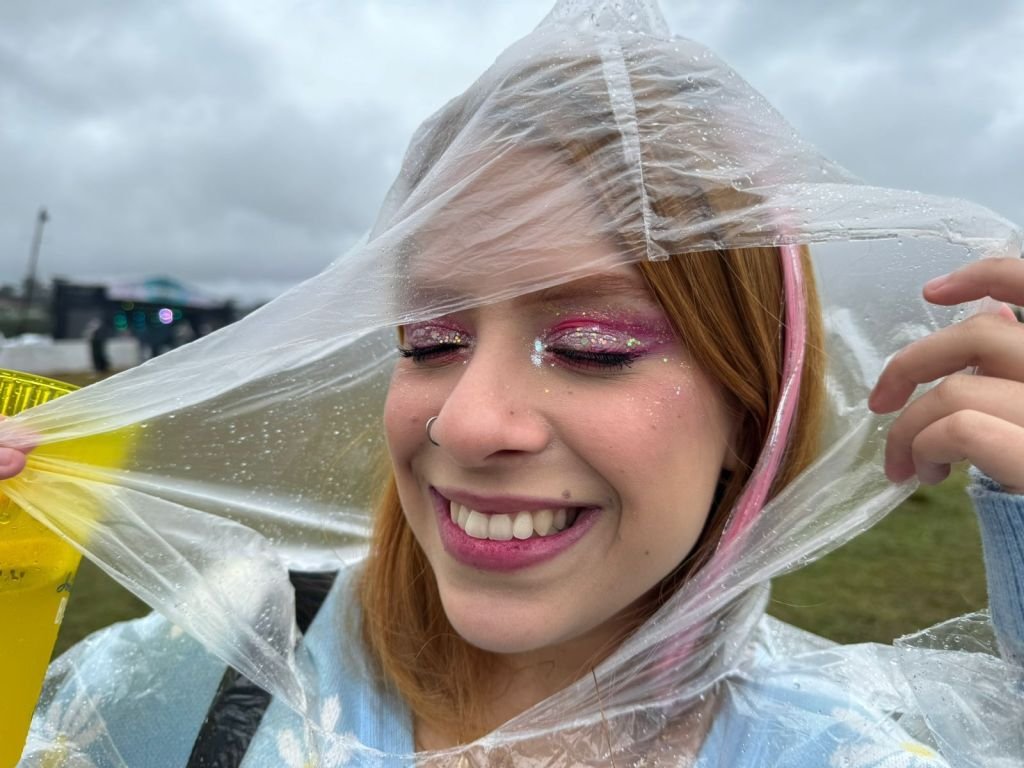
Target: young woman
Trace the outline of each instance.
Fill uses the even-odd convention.
[[[980,470],[972,490],[982,522],[993,614],[1004,657],[831,648],[763,619],[766,578],[864,526],[815,515],[847,503],[822,479],[853,444],[850,483],[871,483],[871,441],[852,442],[861,395],[834,370],[875,371],[868,355],[888,348],[857,343],[811,250],[793,243],[838,238],[846,226],[819,227],[837,207],[879,200],[865,232],[890,226],[899,201],[872,190],[834,189],[843,175],[797,141],[734,77],[693,45],[647,33],[612,34],[571,17],[550,20],[422,128],[368,243],[338,268],[372,276],[354,288],[335,271],[298,296],[366,295],[387,306],[367,326],[397,326],[397,353],[382,413],[388,459],[367,560],[342,570],[304,634],[298,660],[310,704],[301,712],[281,695],[270,702],[175,625],[156,614],[87,639],[54,665],[26,757],[74,756],[77,765],[226,765],[519,764],[876,765],[940,766],[969,754],[982,762],[1020,756],[1016,678],[1024,651],[1024,453],[1024,333],[1008,310],[981,315],[913,342],[886,364],[868,402],[877,414],[903,409],[918,384],[944,380],[908,405],[889,427],[883,464],[890,481],[938,482],[955,462],[967,459]],[[1024,304],[1024,263],[987,258],[926,284],[924,300],[945,307],[981,298]],[[960,670],[960,710],[927,686],[950,681]],[[252,392],[241,387],[215,411],[252,409]],[[3,448],[0,473],[15,478],[26,458]],[[856,488],[850,493],[862,507],[896,494]],[[235,341],[268,326],[266,314],[233,331]],[[240,365],[253,361],[222,343],[218,349]],[[292,297],[283,318],[309,312]],[[272,461],[298,466],[294,456],[270,452]],[[156,365],[187,365],[186,352]],[[831,185],[805,187],[812,171]],[[942,220],[940,207],[913,214]],[[331,387],[306,387],[310,400]],[[311,424],[309,440],[330,431]]]
[[[453,747],[482,736],[589,673],[704,560],[723,530],[722,510],[737,472],[749,472],[766,411],[762,397],[747,394],[777,379],[778,351],[759,360],[756,338],[775,339],[781,308],[760,302],[780,297],[780,268],[768,253],[739,251],[614,270],[543,292],[403,328],[402,348],[408,356],[395,370],[385,421],[395,478],[377,517],[374,551],[360,575],[366,647],[349,627],[342,605],[356,588],[357,573],[341,578],[306,638],[319,665],[321,694],[339,698],[344,727],[367,746],[397,753]],[[969,460],[1002,485],[976,485],[995,607],[1007,654],[1021,654],[1021,540],[1024,505],[1008,494],[1024,487],[1024,416],[1014,404],[1024,387],[1021,330],[1011,316],[987,315],[916,342],[888,365],[872,397],[872,407],[884,412],[901,407],[916,384],[954,374],[903,412],[890,431],[886,472],[896,482],[916,473],[927,484],[942,480],[952,461]],[[223,673],[222,664],[156,615],[83,643],[67,691],[90,692],[103,702],[104,740],[83,745],[93,757],[115,747],[129,765],[186,765]],[[944,304],[992,296],[1024,302],[1024,261],[987,259],[928,285],[927,299]],[[916,765],[944,765],[905,733],[867,736],[838,719],[823,735],[795,747],[776,722],[774,739],[808,766],[849,746],[888,749]],[[708,740],[714,718],[738,718],[730,696],[724,694],[709,717],[680,716],[662,731],[657,748],[678,756],[688,749],[710,761],[731,748]],[[270,765],[289,756],[287,734],[302,732],[293,713],[273,704],[243,765]],[[740,344],[722,373],[707,362],[723,335]],[[18,450],[0,450],[3,477],[15,475],[26,459]],[[821,684],[802,695],[818,705],[822,696],[850,707],[849,698]],[[727,325],[708,326],[681,313],[700,304]],[[801,408],[805,414],[822,394],[806,372]],[[791,691],[781,697],[795,720],[807,703]],[[523,756],[565,746],[543,740],[521,745]],[[797,472],[808,457],[790,452],[780,477]],[[145,669],[126,672],[124,654],[145,653]],[[814,441],[804,415],[794,440]],[[969,362],[983,366],[984,377],[958,374]],[[533,338],[545,339],[540,364],[533,357]],[[749,297],[739,313],[726,294]],[[762,765],[780,758],[761,745]],[[753,381],[728,370],[729,365],[752,372]],[[762,412],[741,404],[746,394]]]

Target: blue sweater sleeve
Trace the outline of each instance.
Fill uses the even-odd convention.
[[[1024,668],[1024,495],[1005,493],[999,485],[976,469],[971,469],[972,484],[967,488],[978,514],[986,569],[991,614],[1002,654],[1006,660]]]

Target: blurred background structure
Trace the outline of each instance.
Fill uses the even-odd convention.
[[[79,374],[91,371],[100,374],[125,369],[203,336],[234,321],[239,316],[234,303],[168,277],[152,277],[134,281],[112,282],[108,284],[79,283],[56,277],[48,286],[30,278],[21,291],[10,285],[0,286],[0,367],[46,375]]]

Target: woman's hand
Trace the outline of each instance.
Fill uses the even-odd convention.
[[[4,446],[0,446],[0,481],[11,478],[21,472],[24,468],[26,461],[26,454],[20,450]],[[0,419],[5,418],[0,415]]]
[[[923,484],[936,484],[949,475],[950,464],[967,459],[1010,493],[1024,493],[1024,327],[1005,304],[999,312],[976,315],[963,322],[941,330],[904,348],[886,365],[869,399],[869,408],[878,413],[894,412],[903,406],[919,384],[947,377],[907,407],[892,425],[886,445],[885,474],[896,483],[917,475]],[[989,296],[1001,302],[1024,305],[1024,259],[984,259],[926,283],[923,297],[933,304],[952,305]],[[977,367],[977,376],[961,372],[968,367]]]
[[[26,462],[25,454],[15,449],[0,447],[0,480],[8,479],[20,473],[24,467]]]

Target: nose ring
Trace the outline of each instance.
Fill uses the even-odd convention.
[[[431,434],[431,429],[433,425],[436,421],[438,417],[436,416],[431,416],[426,422],[425,428],[426,430],[426,434],[430,443],[435,446],[439,446],[439,442],[435,441]]]

